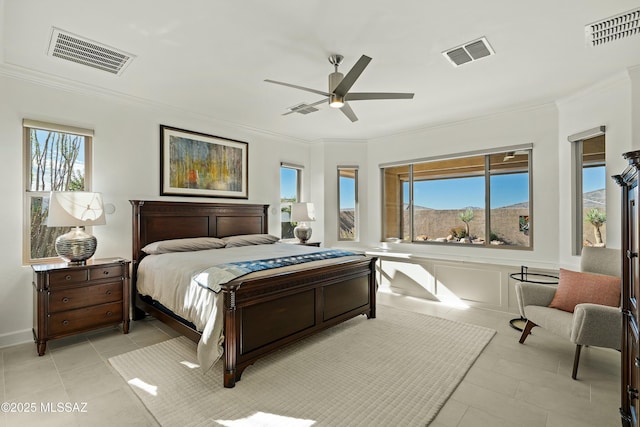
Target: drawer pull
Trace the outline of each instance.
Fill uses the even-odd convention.
[[[67,303],[69,302],[69,298],[68,297],[64,297],[62,300],[63,303]]]
[[[113,315],[113,312],[112,311],[108,311],[106,314],[107,317],[109,317]]]
[[[65,276],[65,280],[69,281],[70,279],[71,281],[72,276],[68,274]]]
[[[112,293],[112,289],[111,291],[110,289],[106,291],[106,295],[111,295]]]
[[[65,320],[61,323],[66,326],[69,325],[69,321],[67,320]]]
[[[108,275],[111,273],[107,270],[104,270],[103,273],[103,275]]]

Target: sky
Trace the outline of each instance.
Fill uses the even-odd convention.
[[[296,169],[286,168],[281,168],[280,184],[281,194],[281,198],[291,199],[296,197],[296,191],[297,181],[296,177],[298,172]]]

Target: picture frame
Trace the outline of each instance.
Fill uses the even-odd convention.
[[[203,197],[235,198],[248,199],[248,143],[164,125],[160,125],[160,152],[161,186],[160,195]]]

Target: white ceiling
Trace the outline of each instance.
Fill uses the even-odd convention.
[[[523,106],[552,102],[640,64],[640,34],[595,48],[585,44],[584,25],[640,6],[639,0],[540,0],[533,2],[506,0],[462,0],[445,2],[430,0],[235,0],[0,0],[0,73],[90,91],[111,93],[195,112],[215,122],[222,121],[309,141],[321,139],[368,139]],[[333,69],[326,57],[336,52],[346,57],[340,69],[345,74],[363,53],[374,58],[351,90],[361,92],[415,92],[414,100],[351,101],[351,105],[360,120],[352,124],[343,114],[323,104],[315,114],[281,116],[292,105],[322,99],[318,95],[263,82],[268,78],[326,91],[328,75]],[[53,26],[136,55],[121,77],[46,55]],[[496,55],[454,69],[442,52],[485,35]]]

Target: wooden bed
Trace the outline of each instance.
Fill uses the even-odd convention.
[[[375,258],[363,257],[355,260],[250,279],[238,278],[222,286],[224,313],[224,387],[232,388],[240,379],[244,369],[261,357],[294,342],[361,314],[374,319],[376,314],[376,301]],[[191,325],[161,307],[147,297],[138,294],[136,285],[138,265],[145,255],[141,250],[147,243],[170,239],[196,237],[222,237],[245,234],[268,233],[268,205],[175,202],[132,200],[133,227],[132,298],[134,302],[134,320],[140,319],[148,312],[197,343],[201,334]]]

